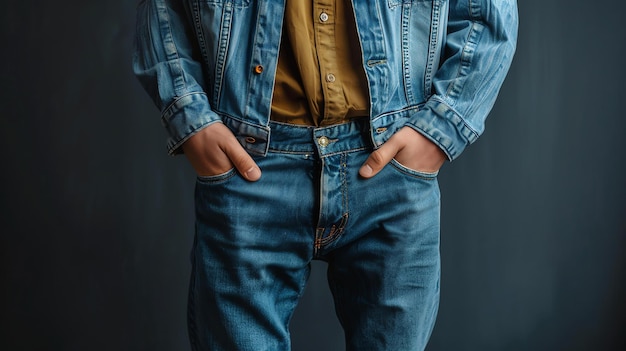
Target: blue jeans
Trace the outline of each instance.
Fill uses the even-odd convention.
[[[372,150],[368,137],[368,121],[361,120],[345,124],[319,128],[272,123],[272,136],[269,155],[255,159],[264,174],[258,182],[247,182],[233,170],[217,176],[198,177],[196,187],[196,234],[192,255],[192,272],[189,301],[189,327],[192,349],[196,351],[269,351],[290,349],[289,322],[307,281],[311,259],[325,260],[328,264],[328,282],[335,301],[336,313],[344,329],[347,350],[423,350],[431,333],[438,309],[440,266],[439,243],[440,197],[436,174],[411,170],[394,161],[370,180],[359,177],[358,170]]]

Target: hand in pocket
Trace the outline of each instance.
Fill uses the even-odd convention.
[[[257,181],[261,176],[261,171],[254,161],[237,140],[233,133],[223,123],[216,123],[204,128],[187,140],[182,146],[186,156],[198,175],[203,176],[211,176],[225,173],[234,167],[246,179],[250,181]]]
[[[386,165],[393,159],[410,169],[421,172],[432,173],[437,172],[446,160],[446,155],[440,148],[420,133],[409,127],[403,127],[378,149],[372,152],[372,153],[360,169],[359,174],[365,178],[369,178],[375,176]]]

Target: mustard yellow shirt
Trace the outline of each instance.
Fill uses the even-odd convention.
[[[353,118],[369,115],[369,101],[367,80],[363,70],[362,57],[350,0],[316,0],[312,1],[294,0],[286,0],[285,16],[272,107],[272,120],[294,124],[321,126],[343,123]]]

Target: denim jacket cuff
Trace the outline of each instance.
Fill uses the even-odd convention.
[[[463,118],[454,109],[444,102],[436,97],[432,97],[425,105],[410,118],[406,125],[418,131],[440,147],[445,153],[450,161],[456,159],[463,151],[467,146],[477,140],[479,133],[469,127]]]
[[[173,155],[182,153],[181,145],[190,137],[202,129],[216,122],[221,122],[221,118],[214,112],[210,108],[206,95],[203,93],[192,93],[182,96],[177,99],[164,110],[162,114],[162,122],[168,132],[169,136],[167,140],[167,147],[169,155]]]

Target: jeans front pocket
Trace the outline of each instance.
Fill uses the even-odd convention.
[[[393,158],[389,164],[396,170],[405,175],[416,178],[427,180],[433,180],[437,178],[439,171],[431,172],[421,171],[412,169],[405,166]]]
[[[223,173],[209,176],[205,176],[199,175],[197,177],[197,181],[201,183],[209,185],[210,184],[216,184],[223,183],[227,181],[237,174],[237,172],[235,168],[233,168]]]

